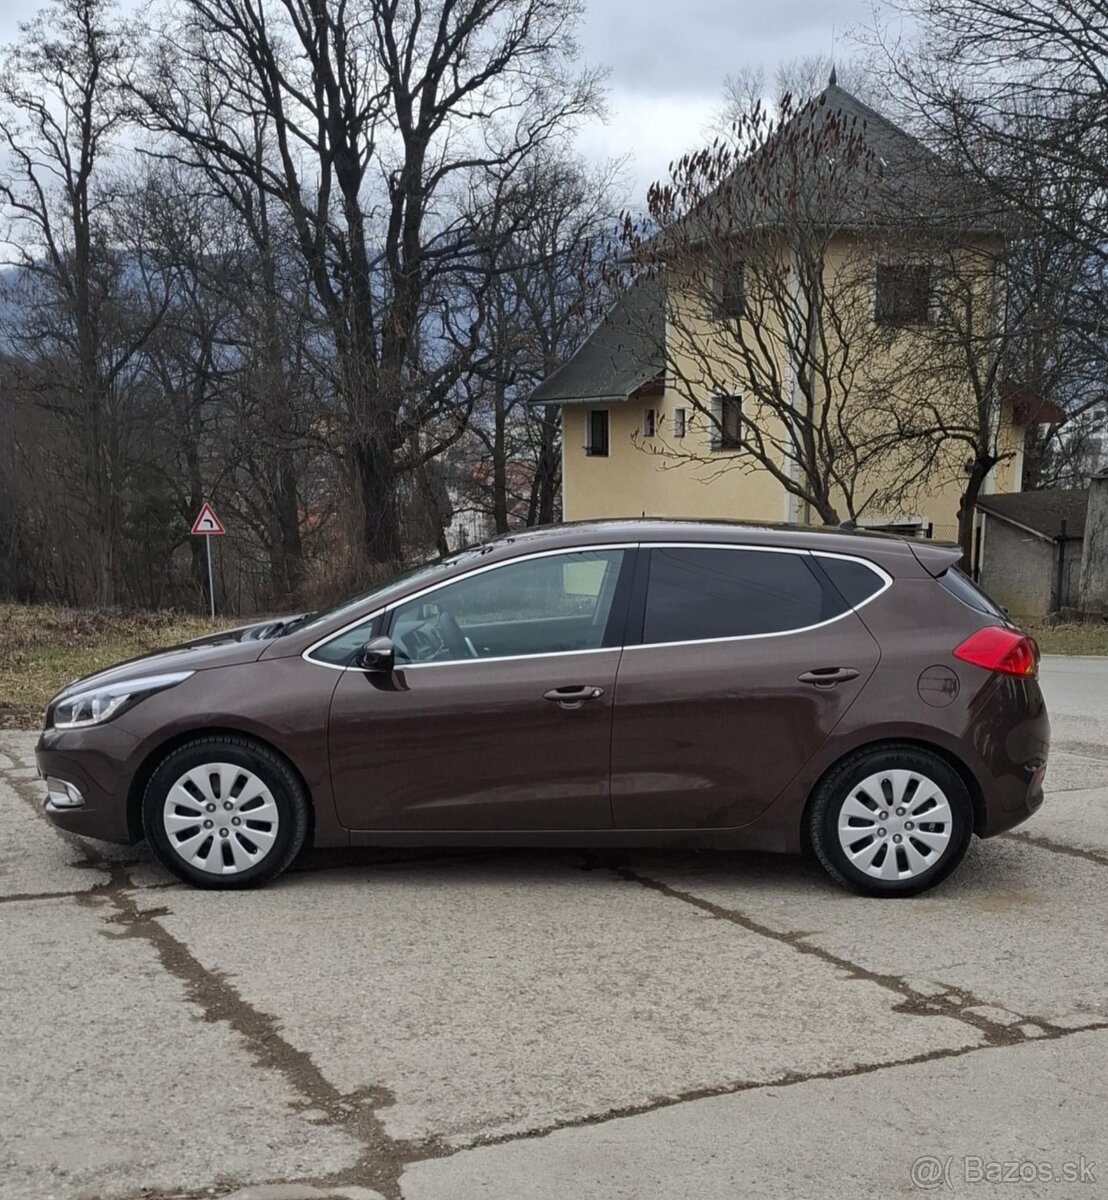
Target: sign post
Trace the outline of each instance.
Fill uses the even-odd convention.
[[[214,576],[212,567],[211,546],[211,537],[223,535],[226,531],[208,502],[205,502],[191,529],[191,536],[203,536],[205,540],[210,602],[210,618],[215,619],[215,607]]]

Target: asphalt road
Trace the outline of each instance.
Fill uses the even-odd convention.
[[[764,1197],[860,1200],[922,1195],[1100,1198],[1108,1194],[1108,873],[1108,659],[1050,659],[1042,669],[1055,732],[1045,806],[1017,832],[976,846],[956,876],[927,897],[889,903],[848,896],[803,861],[752,855],[521,853],[320,855],[264,892],[199,894],[173,882],[141,848],[115,850],[64,838],[41,818],[30,734],[0,733],[0,1195],[3,1199],[217,1197],[252,1184],[251,1197],[378,1196],[411,1200],[752,1200]]]

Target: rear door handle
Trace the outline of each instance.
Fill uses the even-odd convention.
[[[804,672],[798,676],[798,681],[824,688],[832,687],[837,684],[857,678],[860,673],[857,669],[846,667],[829,667],[825,668],[819,668]]]
[[[605,694],[602,688],[591,685],[570,685],[549,690],[544,693],[544,699],[558,703],[563,709],[572,710],[580,708],[586,701],[601,698]]]

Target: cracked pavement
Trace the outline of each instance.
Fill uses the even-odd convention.
[[[0,733],[0,1195],[1,1200],[192,1200],[265,1184],[298,1185],[284,1194],[420,1200],[525,1200],[755,1197],[878,1198],[918,1195],[909,1168],[926,1154],[946,1164],[945,1192],[1023,1197],[1108,1195],[1108,983],[1104,946],[1108,909],[1108,659],[1051,659],[1042,674],[1055,732],[1044,809],[1014,833],[975,846],[956,876],[925,897],[894,902],[851,897],[802,860],[748,854],[444,851],[318,853],[262,892],[199,893],[174,882],[141,846],[121,849],[65,837],[42,818],[31,734]],[[966,1162],[1086,1163],[1096,1181],[975,1185],[962,1176]]]

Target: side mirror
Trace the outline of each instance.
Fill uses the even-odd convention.
[[[388,673],[393,672],[395,660],[395,648],[391,639],[386,636],[377,636],[368,641],[359,651],[356,657],[356,664],[365,671]]]

